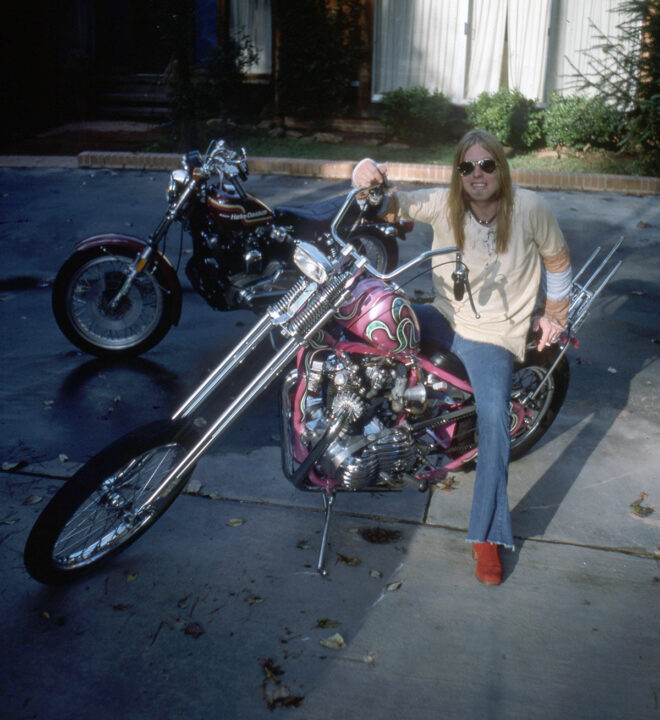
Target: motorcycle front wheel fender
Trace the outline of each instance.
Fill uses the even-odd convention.
[[[171,295],[170,311],[172,324],[178,325],[180,319],[182,306],[182,289],[175,269],[165,256],[156,250],[156,259],[153,264],[156,272],[160,277],[160,281]],[[86,238],[76,244],[76,251],[83,251],[91,248],[104,247],[110,248],[117,247],[125,247],[140,253],[148,244],[142,237],[121,233],[104,233]]]

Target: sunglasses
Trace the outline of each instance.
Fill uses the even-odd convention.
[[[457,169],[460,175],[464,177],[469,175],[473,172],[477,165],[479,165],[483,171],[488,174],[492,174],[496,170],[497,166],[496,162],[490,158],[485,158],[477,162],[473,161],[465,161],[458,164]]]

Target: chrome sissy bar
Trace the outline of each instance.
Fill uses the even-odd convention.
[[[613,264],[609,262],[624,241],[624,236],[621,236],[617,242],[602,260],[585,282],[580,282],[582,277],[586,275],[588,270],[601,251],[601,246],[597,247],[573,279],[571,290],[571,300],[569,308],[566,332],[560,343],[560,352],[533,393],[528,395],[523,401],[523,405],[535,399],[548,380],[566,352],[577,332],[587,318],[590,308],[593,303],[621,266],[623,260],[618,260]],[[592,287],[597,283],[597,287]]]

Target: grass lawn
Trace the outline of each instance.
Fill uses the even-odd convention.
[[[452,163],[454,145],[445,145],[401,148],[352,138],[340,143],[317,142],[307,138],[271,137],[263,131],[234,127],[214,136],[224,138],[230,147],[237,148],[244,146],[249,157],[256,156],[341,160],[358,160],[364,157],[370,157],[378,161],[391,161],[447,165]],[[628,175],[646,175],[636,159],[611,152],[595,149],[558,156],[556,152],[547,149],[526,154],[512,154],[509,158],[511,169],[523,169],[546,170],[558,172],[623,174]]]

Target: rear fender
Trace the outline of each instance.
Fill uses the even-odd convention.
[[[167,258],[156,250],[157,257],[154,262],[155,272],[160,283],[170,296],[170,312],[172,323],[177,326],[181,316],[182,298],[182,289],[176,271]],[[143,251],[148,244],[142,237],[121,233],[104,233],[86,238],[76,244],[76,251],[84,251],[92,248],[105,247],[109,249],[116,247],[128,248],[138,253]]]

